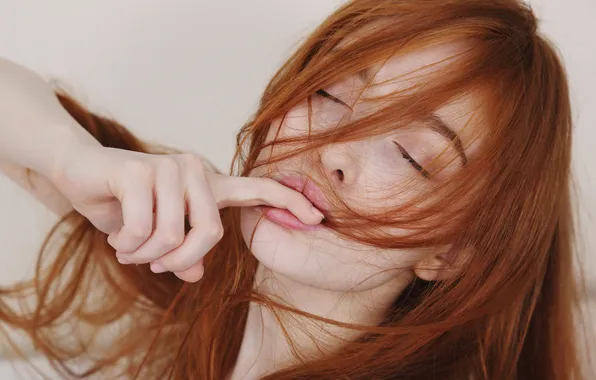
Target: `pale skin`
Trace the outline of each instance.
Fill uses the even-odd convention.
[[[56,213],[62,214],[74,208],[109,236],[108,241],[116,250],[121,264],[149,264],[154,272],[172,271],[184,281],[199,281],[203,274],[202,257],[223,237],[218,209],[225,207],[242,207],[242,231],[248,243],[256,227],[251,251],[260,262],[254,286],[258,291],[276,296],[297,309],[342,322],[371,325],[379,323],[389,306],[414,278],[438,280],[455,275],[439,252],[413,252],[377,249],[341,239],[330,230],[302,231],[290,230],[266,219],[257,224],[260,214],[254,206],[265,205],[288,210],[306,225],[318,225],[323,217],[306,197],[272,179],[258,177],[264,172],[255,171],[252,178],[231,177],[217,173],[200,156],[189,154],[160,156],[103,148],[63,111],[44,81],[26,69],[8,61],[0,60],[0,148],[0,168]],[[340,195],[355,208],[362,200],[388,208],[387,184],[402,181],[419,181],[422,187],[425,180],[394,146],[397,138],[421,162],[445,149],[455,155],[448,141],[422,128],[416,133],[386,136],[328,147],[322,152],[320,164]],[[239,357],[230,379],[254,379],[293,363],[292,352],[273,316],[257,305],[251,305]],[[295,343],[308,354],[333,350],[344,339],[355,338],[355,332],[320,323],[308,323],[306,332],[299,328],[289,329]],[[388,61],[378,72],[375,81],[382,81],[442,60],[457,50],[458,46],[440,46]],[[465,141],[474,104],[464,98],[436,112]],[[353,117],[366,110],[365,101],[352,96],[364,85],[351,78],[324,90],[354,107]],[[344,117],[346,110],[323,97],[314,101],[315,116],[313,128],[324,128]],[[304,133],[308,128],[304,104],[291,111],[280,131],[288,135]],[[309,172],[306,161],[296,157],[279,164],[275,169],[282,173]],[[370,91],[395,91],[405,84],[395,80]],[[184,236],[184,213],[189,215],[193,230]],[[33,170],[33,186],[23,181],[25,168]],[[474,146],[466,147],[466,154],[473,154]]]

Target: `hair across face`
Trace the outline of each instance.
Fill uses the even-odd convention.
[[[169,274],[155,275],[143,266],[122,268],[100,232],[75,211],[53,230],[42,250],[35,282],[2,291],[2,321],[26,331],[40,350],[70,377],[72,360],[91,356],[93,339],[68,347],[54,338],[66,319],[73,318],[98,329],[122,318],[129,322],[115,343],[93,361],[87,374],[119,368],[125,358],[128,372],[144,378],[225,379],[235,364],[250,300],[279,311],[299,313],[253,292],[258,260],[269,269],[306,284],[336,291],[367,289],[401,279],[412,281],[416,263],[437,252],[462,267],[450,277],[429,283],[416,281],[389,309],[380,326],[361,326],[362,338],[347,343],[337,351],[270,375],[267,379],[487,379],[527,379],[564,380],[580,378],[574,322],[574,303],[578,298],[573,262],[573,229],[570,196],[571,116],[566,76],[559,57],[548,41],[538,34],[535,16],[527,6],[515,0],[472,1],[351,0],[336,10],[303,43],[269,83],[255,116],[239,132],[235,174],[272,177],[301,190],[327,215],[322,229],[285,228],[294,221],[274,210],[222,210],[225,238],[206,256],[204,280],[190,287]],[[59,99],[70,114],[105,146],[153,152],[115,122],[92,114],[63,95]],[[39,304],[28,313],[10,308],[5,300],[25,296],[33,291]],[[57,256],[50,252],[56,237],[64,238]],[[64,236],[60,227],[71,227]]]
[[[314,188],[315,200],[331,220],[336,209],[346,208],[364,220],[396,210],[402,205],[432,191],[433,187],[446,182],[456,173],[466,169],[467,164],[478,152],[479,141],[476,137],[483,128],[480,117],[482,106],[472,94],[463,94],[409,124],[395,119],[394,129],[389,128],[381,134],[367,136],[364,130],[360,140],[332,143],[269,165],[258,166],[250,175],[271,177],[283,182],[294,181],[300,191],[308,185]],[[341,236],[325,225],[320,228],[304,231],[286,228],[273,218],[263,218],[263,207],[242,210],[243,234],[254,255],[268,268],[303,283],[334,291],[358,291],[378,286],[396,277],[413,279],[412,267],[425,257],[433,253],[432,249],[395,249],[378,247]],[[268,132],[266,143],[293,138],[308,138],[319,133],[341,133],[342,126],[371,116],[391,104],[387,97],[416,91],[466,49],[465,44],[445,43],[394,57],[319,90],[273,122]],[[260,162],[308,145],[307,140],[292,144],[274,144],[262,150],[259,158]],[[378,228],[380,232],[398,239],[409,231],[396,223]]]
[[[552,324],[571,334],[569,314],[550,315],[538,323],[534,313],[557,306],[570,312],[575,295],[572,270],[570,187],[571,122],[566,76],[557,54],[543,37],[537,34],[534,14],[518,2],[392,2],[352,1],[329,18],[278,73],[265,92],[257,117],[244,128],[238,140],[246,148],[241,174],[279,178],[289,174],[306,178],[320,189],[329,205],[323,229],[312,231],[288,231],[254,211],[244,211],[242,223],[245,240],[260,263],[295,280],[333,290],[364,289],[398,277],[413,278],[412,270],[424,257],[438,253],[461,266],[448,280],[429,285],[405,305],[400,298],[387,318],[397,321],[393,331],[376,342],[401,357],[411,354],[423,361],[425,351],[446,354],[438,340],[415,354],[406,346],[417,333],[401,330],[407,326],[424,326],[457,341],[462,327],[478,324],[482,343],[470,343],[488,356],[490,341],[500,347],[503,339],[522,353],[532,351],[530,341],[542,341],[544,346],[528,356],[551,355],[546,341],[569,345],[563,335],[535,336],[532,323]],[[513,376],[517,354],[495,353],[497,359],[483,368],[495,378]],[[550,287],[555,278],[568,283],[566,296]],[[573,368],[574,357],[571,353],[558,368]],[[410,368],[407,363],[392,363],[399,368]]]

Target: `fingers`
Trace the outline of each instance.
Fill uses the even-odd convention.
[[[195,282],[199,281],[202,277],[204,273],[203,260],[197,263],[192,266],[187,270],[182,272],[174,272],[175,275],[182,280],[188,282]]]
[[[108,236],[108,241],[118,252],[134,252],[140,245],[144,243],[151,234],[153,227],[153,192],[151,184],[151,169],[143,165],[135,165],[135,167],[128,172],[128,176],[119,179],[118,183],[113,185],[115,196],[120,200],[122,207],[123,226],[121,230]]]
[[[223,226],[222,226],[218,208],[211,190],[204,179],[204,173],[200,172],[195,172],[190,177],[187,184],[187,199],[189,210],[189,220],[192,228],[186,236],[182,245],[167,254],[152,264],[151,269],[155,272],[169,271],[176,272],[186,272],[191,270],[195,264],[201,261],[204,256],[220,240],[223,235]],[[184,276],[188,273],[181,273]],[[194,271],[190,274],[196,274]]]
[[[271,179],[243,177],[230,177],[206,171],[197,157],[185,156],[161,157],[135,168],[126,168],[127,176],[115,185],[114,194],[121,202],[123,226],[119,231],[109,236],[109,243],[116,249],[119,261],[124,264],[137,264],[150,263],[151,270],[156,273],[171,271],[184,281],[195,282],[203,276],[203,258],[219,241],[224,234],[218,209],[231,206],[242,207],[264,205],[288,210],[304,223],[313,225],[321,222],[323,216],[304,195]],[[188,213],[191,229],[185,237],[185,213]]]
[[[207,176],[216,199],[217,204],[220,208],[233,206],[241,207],[265,205],[288,210],[305,224],[315,225],[321,222],[324,216],[320,211],[316,209],[308,199],[301,193],[283,185],[276,181],[271,179],[248,177],[230,177],[208,172]]]
[[[216,229],[212,229],[193,228],[187,235],[185,240],[182,245],[151,264],[151,270],[156,273],[168,271],[175,272],[183,272],[188,270],[195,264],[201,260],[204,256],[222,237],[222,233]]]
[[[87,218],[96,228],[107,235],[114,234],[121,230],[123,226],[122,209],[121,203],[117,200],[113,200],[113,201],[103,204],[94,205],[85,209],[80,211],[75,206],[74,208]]]
[[[185,235],[184,216],[185,209],[184,188],[180,166],[173,160],[165,159],[160,162],[157,168],[155,176],[155,227],[149,239],[142,244],[135,252],[129,253],[117,252],[118,257],[121,262],[142,264],[150,262],[159,258],[180,245],[184,240]]]

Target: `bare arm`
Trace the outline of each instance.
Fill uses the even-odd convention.
[[[52,181],[58,162],[67,152],[85,146],[100,145],[93,136],[80,126],[60,104],[52,88],[43,78],[26,68],[0,57],[0,171],[30,193],[58,216],[62,216],[72,210],[70,202],[57,190]],[[213,172],[219,172],[209,161],[199,155],[194,154],[202,158],[207,169]]]
[[[72,210],[71,204],[56,188],[49,179],[41,175],[22,166],[8,162],[4,162],[0,161],[0,171],[13,181],[26,190],[36,199],[43,204],[56,215],[60,217],[65,215]]]
[[[100,146],[99,142],[69,114],[59,102],[51,86],[41,77],[29,70],[12,62],[0,58],[0,171],[30,193],[58,216],[62,216],[72,210],[71,202],[56,188],[53,181],[58,163],[67,153],[72,155],[73,149],[84,146]],[[27,356],[33,354],[34,350],[26,336],[7,326],[0,326],[10,335],[17,346],[17,350],[0,333],[0,357],[7,358],[18,357],[18,351]],[[99,337],[97,344],[109,344],[111,336],[107,334]],[[83,337],[87,332],[81,326],[77,332]],[[206,163],[206,168],[216,171],[210,164]],[[95,330],[90,329],[89,336]]]
[[[29,168],[45,176],[50,176],[55,165],[66,151],[81,144],[90,145],[98,145],[97,141],[76,123],[59,103],[52,89],[41,77],[29,70],[10,61],[0,58],[0,160],[11,162],[21,166]]]
[[[115,122],[90,114],[77,105],[64,103],[62,98],[58,100],[51,87],[36,74],[16,64],[0,59],[0,159],[4,172],[33,193],[54,211],[69,207],[68,202],[94,226],[86,225],[88,229],[94,228],[108,236],[108,243],[122,264],[149,264],[154,272],[170,271],[184,281],[196,282],[204,275],[203,258],[224,235],[219,209],[227,207],[248,207],[262,205],[288,210],[305,224],[317,225],[324,217],[304,195],[269,178],[251,178],[219,175],[200,157],[190,154],[150,154],[151,149]],[[190,232],[186,232],[185,211],[194,222]],[[31,182],[26,175],[32,171]]]
[[[67,150],[82,145],[99,145],[96,140],[73,119],[59,103],[51,87],[37,74],[13,62],[0,58],[0,170],[57,214],[62,215],[71,210],[70,204],[57,190],[49,179],[53,174],[56,163]]]

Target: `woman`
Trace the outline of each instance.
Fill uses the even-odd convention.
[[[65,95],[55,95],[35,74],[8,62],[2,63],[1,148],[5,171],[27,188],[63,217],[41,250],[35,281],[2,290],[2,321],[27,332],[38,350],[51,359],[62,375],[164,379],[570,379],[581,378],[573,321],[578,294],[573,267],[570,191],[571,120],[566,75],[553,47],[537,33],[534,14],[515,0],[473,1],[352,0],[336,11],[304,43],[272,79],[254,118],[240,130],[234,176],[223,176],[198,157],[147,146],[115,122],[93,114]],[[8,300],[35,293],[36,305],[29,310],[4,307]],[[86,370],[75,374],[74,363],[86,363]],[[116,337],[103,347],[98,335]]]

